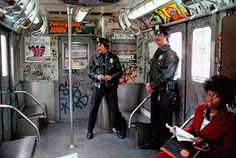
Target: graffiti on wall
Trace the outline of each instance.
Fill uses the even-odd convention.
[[[55,66],[56,65],[46,64],[31,64],[33,63],[26,65],[23,71],[23,77],[27,78],[27,80],[46,80],[50,81],[53,80],[52,76],[50,75],[52,74],[56,71]]]
[[[123,72],[123,76],[120,78],[120,82],[123,83],[136,83],[138,68],[137,64],[133,64],[135,63],[131,64],[124,63],[122,64],[121,64]]]
[[[132,37],[120,32],[115,32],[117,33],[112,34],[111,39],[111,51],[118,56],[122,67],[123,75],[120,79],[120,83],[128,84],[129,83],[136,83],[140,82],[139,74],[138,72],[139,69],[137,57],[136,42],[136,38],[134,37]]]
[[[81,91],[78,86],[73,85],[72,90],[73,111],[75,111],[75,108],[83,109],[88,103],[89,97],[87,95],[83,95],[81,92]],[[60,103],[59,108],[60,106],[60,111],[64,112],[66,115],[69,111],[69,86],[68,82],[63,83],[65,84],[60,84],[59,88],[60,98],[59,96]]]

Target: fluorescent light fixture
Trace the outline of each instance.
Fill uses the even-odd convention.
[[[170,2],[171,1],[173,0],[152,0],[138,8],[134,10],[132,10],[128,16],[128,18],[132,20],[133,19],[135,19],[144,15],[148,13],[149,13],[154,10],[160,6],[161,6]]]
[[[81,22],[87,14],[88,12],[89,11],[85,11],[79,10],[77,13],[76,17],[75,18],[76,23],[77,22]]]

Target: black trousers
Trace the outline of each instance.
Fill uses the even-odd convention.
[[[165,92],[153,92],[151,95],[151,127],[149,143],[154,146],[159,148],[160,147],[173,135],[170,133],[168,128],[166,128],[165,124],[167,123],[172,126],[172,117],[173,111],[170,103],[171,101],[168,96]]]
[[[119,110],[118,103],[117,88],[101,88],[93,87],[92,92],[92,97],[90,110],[88,124],[88,128],[86,128],[90,131],[93,131],[95,125],[100,104],[102,100],[103,96],[105,96],[106,101],[108,105],[109,111],[110,113],[111,111],[111,123],[113,127],[117,130],[122,130],[124,122],[124,118],[122,116],[120,111]]]

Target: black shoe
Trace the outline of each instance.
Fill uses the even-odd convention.
[[[118,137],[121,139],[124,139],[126,135],[125,136],[125,131],[121,130],[117,130],[117,132],[116,132]]]
[[[151,143],[147,143],[138,147],[141,149],[142,149],[146,150],[148,149],[159,150],[160,148],[160,147],[149,144]]]
[[[93,137],[93,132],[92,131],[88,131],[86,136],[88,140],[89,139],[92,139]]]

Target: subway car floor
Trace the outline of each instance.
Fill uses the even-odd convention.
[[[119,139],[114,133],[110,132],[103,132],[96,124],[96,128],[94,130],[94,138],[89,140],[86,138],[86,134],[87,130],[86,129],[87,121],[76,121],[74,124],[74,140],[75,148],[69,148],[70,142],[70,123],[49,123],[47,127],[44,127],[41,131],[41,142],[38,144],[36,146],[33,158],[147,158],[159,151],[151,150],[144,150],[138,149],[135,145],[134,141],[128,137],[124,139]]]

